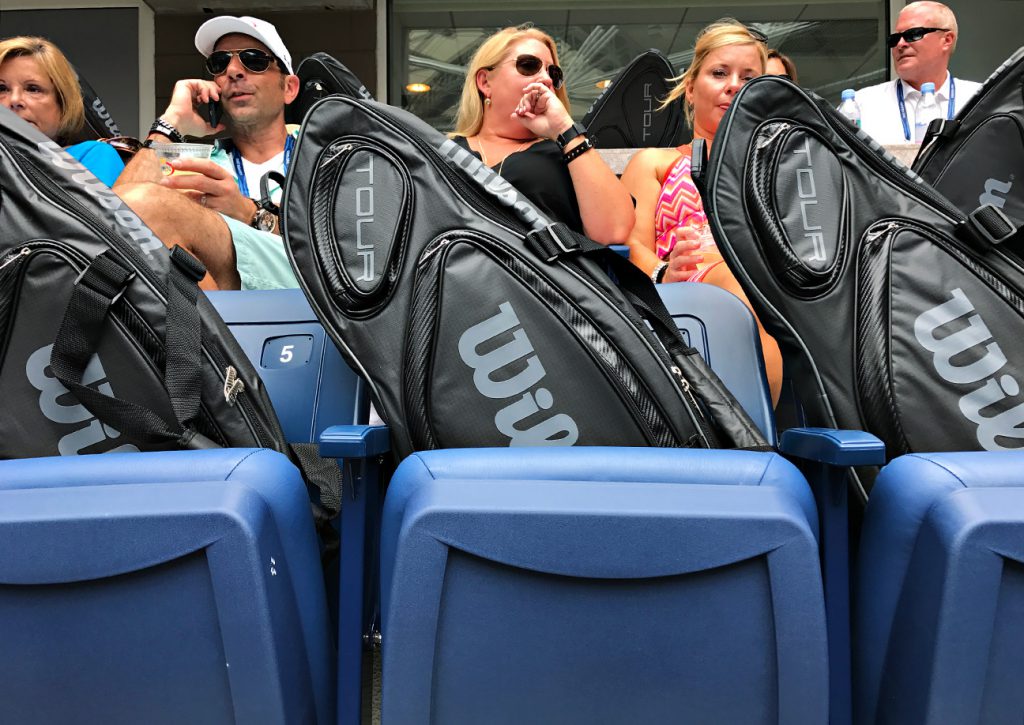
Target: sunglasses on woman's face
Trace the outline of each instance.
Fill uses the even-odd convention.
[[[514,61],[517,72],[521,75],[528,77],[539,74],[544,66],[543,60],[536,56],[529,54],[523,54],[516,57]],[[557,65],[552,64],[547,66],[547,72],[553,86],[556,90],[562,87],[564,80],[564,75],[562,69]]]
[[[915,27],[904,31],[890,34],[887,38],[887,46],[891,49],[897,46],[901,38],[908,43],[913,43],[919,41],[926,35],[933,32],[945,32],[949,29],[933,27]]]
[[[244,68],[253,73],[263,73],[267,71],[271,64],[276,61],[275,57],[259,49],[245,49],[234,51],[221,50],[211,53],[206,60],[206,68],[214,77],[225,73],[233,56],[237,55]]]

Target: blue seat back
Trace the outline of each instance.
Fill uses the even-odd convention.
[[[316,442],[324,429],[332,425],[367,422],[368,404],[363,382],[341,357],[335,345],[327,337],[301,290],[280,290],[208,293],[209,298],[230,328],[247,356],[259,372],[273,403],[287,440],[292,443]]]
[[[0,588],[0,722],[67,723],[331,722],[333,718],[333,658],[317,544],[303,481],[294,467],[277,452],[233,450],[124,454],[0,462]]]
[[[806,481],[778,455],[747,452],[590,448],[578,449],[453,450],[414,454],[401,463],[389,486],[382,525],[383,713],[384,722],[516,723],[527,722],[823,722],[827,719],[828,679],[825,625],[813,503]]]
[[[687,343],[698,351],[757,425],[773,447],[778,444],[774,415],[757,328],[752,315],[743,303],[731,293],[709,284],[685,283],[658,284],[657,289]]]
[[[859,723],[1018,723],[1024,720],[1024,599],[1024,451],[904,455],[885,467],[877,479],[866,510],[861,542],[855,613],[857,637],[854,648],[855,721]]]

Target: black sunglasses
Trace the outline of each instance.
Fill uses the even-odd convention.
[[[517,72],[521,75],[528,77],[536,75],[541,71],[544,66],[543,60],[536,56],[529,54],[523,54],[516,57],[514,62]],[[557,65],[552,64],[547,66],[547,73],[552,82],[554,89],[560,89],[564,82],[564,75],[562,69]],[[492,71],[495,66],[492,66],[487,69]]]
[[[253,48],[234,51],[221,50],[211,53],[206,60],[206,68],[214,77],[225,73],[233,56],[237,55],[242,65],[249,71],[255,73],[265,73],[272,63],[277,61],[275,57],[261,50]]]
[[[919,41],[926,35],[933,32],[947,32],[949,29],[934,27],[914,27],[901,32],[896,32],[887,36],[887,46],[891,49],[897,46],[901,38],[908,43],[913,43]]]

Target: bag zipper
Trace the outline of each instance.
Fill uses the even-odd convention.
[[[897,413],[891,373],[889,366],[891,340],[887,327],[888,311],[884,293],[888,280],[887,252],[900,227],[897,222],[889,221],[871,225],[866,232],[860,250],[859,284],[856,305],[857,350],[855,356],[858,405],[869,430],[879,436],[893,456],[908,453],[909,446]],[[885,346],[881,355],[873,348],[868,352],[867,338]]]
[[[536,293],[544,294],[541,286],[548,286],[554,296],[558,293],[532,267],[528,261],[512,252],[505,244],[467,230],[457,238],[447,235],[429,244],[421,255],[417,271],[417,285],[414,294],[413,315],[409,323],[412,337],[420,330],[433,330],[437,307],[438,278],[447,256],[456,244],[466,244],[489,256]],[[630,371],[625,375],[594,349],[594,344],[587,342],[588,338],[597,339],[609,349],[614,348],[606,336],[576,308],[570,310],[578,314],[587,328],[587,335],[577,335],[592,358],[619,392],[619,397],[630,410],[650,444],[661,447],[680,447],[690,443],[677,438],[664,419],[664,415],[642,380],[632,372],[625,359],[620,358],[622,371]],[[405,389],[413,394],[406,399],[407,414],[419,418],[410,424],[410,429],[419,431],[425,442],[432,443],[434,439],[425,414],[429,406],[426,382],[430,375],[423,362],[417,367],[415,360],[429,360],[429,352],[422,347],[431,343],[432,337],[428,334],[417,336],[409,346],[405,366],[405,370],[415,370],[416,379]],[[706,436],[705,429],[694,412],[700,410],[679,368],[670,367],[686,394],[694,410],[690,413],[691,421],[699,435]],[[532,272],[534,279],[528,279]]]
[[[317,163],[313,177],[313,192],[309,201],[315,250],[325,274],[325,280],[335,303],[350,316],[356,318],[373,314],[389,297],[394,284],[387,285],[388,278],[393,283],[395,279],[394,271],[401,268],[404,259],[410,221],[410,206],[408,198],[402,200],[402,207],[398,212],[399,224],[395,230],[396,247],[392,248],[381,274],[387,280],[371,293],[362,292],[352,279],[334,243],[333,224],[333,205],[336,199],[334,192],[337,180],[346,168],[348,157],[360,150],[369,150],[389,160],[396,169],[403,169],[390,150],[370,139],[350,134],[337,140],[324,149]]]

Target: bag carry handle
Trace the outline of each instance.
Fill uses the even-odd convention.
[[[153,444],[173,442],[182,448],[196,449],[221,447],[207,437],[187,427],[199,414],[201,383],[201,323],[197,306],[198,282],[206,272],[200,262],[177,246],[171,253],[167,308],[165,382],[176,420],[173,425],[149,408],[112,396],[106,395],[81,383],[88,362],[97,351],[109,309],[119,300],[136,274],[103,252],[96,256],[77,279],[51,352],[50,366],[58,380],[91,412],[104,424],[138,442]]]

